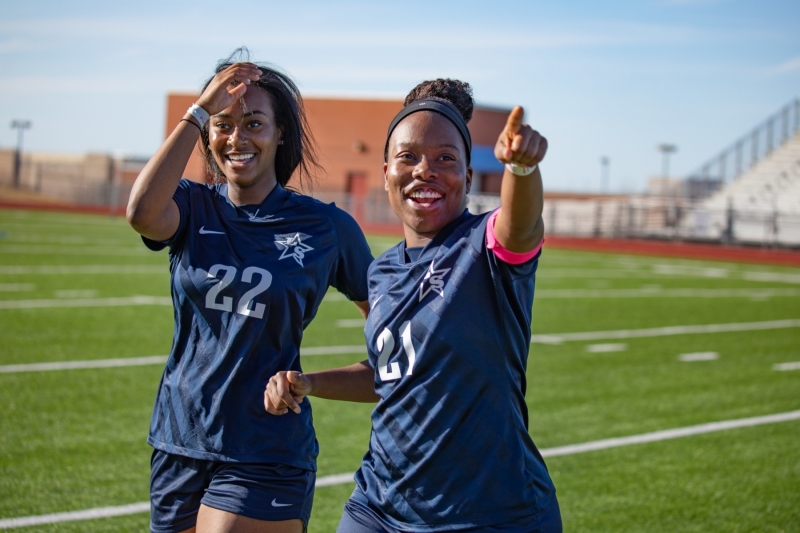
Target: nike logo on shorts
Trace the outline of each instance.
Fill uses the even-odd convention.
[[[276,498],[274,498],[271,503],[272,506],[275,507],[281,507],[290,506],[294,504],[292,504],[286,503],[288,504],[277,503]]]
[[[202,235],[209,234],[218,234],[222,235],[226,234],[224,232],[208,230],[204,230],[204,226],[199,229],[199,233]]]

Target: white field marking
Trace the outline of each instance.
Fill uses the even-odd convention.
[[[785,413],[709,423],[624,437],[605,439],[578,444],[539,450],[543,457],[552,457],[576,454],[636,444],[640,444],[660,441],[732,429],[796,420],[800,420],[800,410]]]
[[[35,244],[83,245],[125,246],[131,242],[131,238],[118,238],[90,237],[74,235],[62,235],[58,236],[46,235],[44,236],[40,235],[26,234],[15,232],[12,236],[8,236],[4,241],[8,243]]]
[[[35,285],[28,283],[2,283],[0,286],[0,292],[14,292],[31,291],[35,289]]]
[[[0,373],[14,373],[48,371],[78,369],[101,368],[108,368],[151,365],[158,364],[162,365],[167,361],[167,356],[146,356],[140,357],[80,361],[69,361],[41,363],[0,365]]]
[[[155,265],[48,265],[43,266],[37,265],[18,265],[16,266],[0,266],[0,275],[12,275],[21,274],[28,275],[32,274],[43,275],[50,275],[97,274],[169,274],[169,270],[167,266]]]
[[[148,305],[173,306],[172,297],[142,296],[133,296],[131,297],[102,298],[60,299],[13,300],[0,301],[0,309],[21,309],[44,308],[60,308],[93,307],[135,306]]]
[[[783,363],[773,365],[773,370],[780,371],[787,371],[800,370],[800,362],[789,362]]]
[[[343,328],[362,328],[365,326],[366,320],[362,318],[358,318],[356,319],[341,319],[336,321],[336,327]]]
[[[580,332],[557,334],[532,335],[530,343],[557,344],[568,341],[586,341],[595,340],[641,338],[679,335],[764,330],[794,328],[800,327],[800,319],[788,319],[771,321],[719,324],[672,326],[656,328],[586,332]]]
[[[771,272],[743,272],[741,275],[742,279],[750,281],[771,282],[777,282],[795,284],[800,284],[800,274],[791,274]]]
[[[800,289],[774,288],[734,289],[705,289],[685,288],[663,289],[653,286],[634,289],[539,289],[535,294],[536,299],[578,299],[585,298],[589,299],[604,298],[759,298],[782,297],[800,297]]]
[[[778,414],[710,423],[623,437],[606,439],[577,444],[539,450],[543,457],[553,457],[583,453],[630,445],[654,442],[720,431],[796,420],[800,419],[800,410]],[[102,518],[147,512],[151,509],[148,501],[121,506],[98,508],[79,511],[5,519],[0,519],[0,529],[8,529],[28,526],[71,521]],[[329,486],[353,482],[354,473],[320,476],[316,481],[315,487]]]
[[[367,351],[366,345],[361,345],[339,346],[309,347],[300,349],[300,356],[306,356],[332,355],[345,354],[357,354],[366,353]]]
[[[54,292],[56,298],[72,299],[83,298],[94,298],[97,294],[97,290],[58,290]]]
[[[98,368],[109,368],[152,365],[161,365],[166,362],[167,356],[149,356],[111,359],[53,362],[21,364],[0,365],[0,373],[13,373],[47,371]],[[366,353],[366,345],[356,346],[337,346],[302,348],[299,353],[303,356],[310,356]]]
[[[325,476],[317,478],[315,484],[316,487],[321,487],[330,486],[347,483],[354,482],[354,472],[350,473],[331,475]]]
[[[87,520],[114,517],[141,513],[150,511],[150,502],[140,502],[132,504],[119,506],[97,508],[85,510],[24,517],[5,519],[0,520],[0,529],[7,529],[72,521]]]
[[[0,253],[11,254],[50,255],[72,255],[127,256],[145,255],[150,252],[146,248],[130,247],[104,247],[100,246],[96,247],[60,246],[57,247],[52,245],[45,246],[33,245],[10,245],[0,244]]]
[[[690,353],[680,354],[678,357],[679,360],[685,362],[706,361],[719,359],[719,354],[716,352],[700,352],[696,353]]]
[[[592,353],[600,353],[627,351],[629,345],[622,343],[610,343],[608,344],[590,344],[585,347],[586,351]]]
[[[343,294],[337,291],[331,291],[325,294],[324,300],[332,302],[337,301],[335,302],[342,301],[349,301],[347,297]]]

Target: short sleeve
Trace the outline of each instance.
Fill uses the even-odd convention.
[[[181,179],[177,189],[172,198],[176,203],[178,207],[180,215],[180,219],[179,226],[176,232],[170,239],[163,241],[156,241],[143,236],[141,237],[143,242],[148,249],[155,251],[160,251],[169,246],[171,249],[175,249],[183,240],[188,222],[190,199],[192,186],[198,185],[186,179]]]
[[[330,284],[352,301],[366,301],[368,297],[368,281],[367,270],[374,259],[361,229],[353,218],[345,212],[332,205],[330,215],[336,232],[338,247],[337,260]]]

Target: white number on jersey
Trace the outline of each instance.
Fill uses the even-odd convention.
[[[256,267],[247,267],[242,274],[242,282],[251,284],[254,273],[260,275],[260,282],[252,289],[246,292],[241,298],[236,308],[236,313],[256,318],[264,318],[265,305],[261,303],[256,303],[253,309],[249,309],[253,301],[259,294],[264,292],[270,287],[272,280],[272,274],[266,270]],[[232,284],[238,270],[232,266],[217,264],[209,268],[208,278],[218,279],[219,271],[225,271],[221,280],[210,288],[206,296],[206,308],[223,311],[231,312],[233,307],[233,298],[228,296],[223,296],[221,302],[217,301],[221,291]]]
[[[378,338],[376,343],[379,354],[378,363],[379,375],[382,381],[392,381],[400,378],[402,374],[397,362],[387,363],[394,349],[395,345],[395,340],[390,330],[386,327]],[[413,370],[416,360],[416,355],[411,336],[411,332],[410,321],[405,321],[400,328],[400,335],[402,343],[402,348],[406,353],[409,365],[406,375],[412,375]]]

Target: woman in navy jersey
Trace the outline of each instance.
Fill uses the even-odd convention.
[[[385,186],[391,205],[403,224],[405,240],[376,259],[369,269],[369,314],[365,330],[370,366],[347,374],[334,370],[315,373],[281,372],[269,380],[264,406],[275,415],[290,409],[301,414],[302,399],[308,395],[356,401],[373,389],[380,399],[373,413],[370,446],[355,477],[356,486],[337,530],[342,533],[461,531],[499,533],[561,532],[561,520],[554,487],[540,453],[529,436],[525,392],[535,275],[543,239],[541,162],[547,150],[547,141],[523,122],[523,109],[513,109],[495,147],[496,158],[506,165],[501,191],[501,209],[477,216],[465,210],[473,174],[470,166],[471,138],[466,125],[472,116],[473,102],[469,85],[457,80],[438,80],[420,83],[407,97],[403,108],[389,126],[385,150]]]
[[[307,178],[308,169],[316,165],[300,96],[291,79],[275,69],[249,62],[222,61],[196,101],[136,180],[128,206],[127,219],[151,250],[169,249],[175,328],[172,348],[158,389],[148,440],[154,448],[151,475],[151,532],[177,533],[181,531],[299,533],[306,529],[314,493],[317,447],[310,409],[295,417],[274,417],[264,411],[260,397],[269,378],[280,370],[300,371],[299,349],[303,334],[330,286],[339,289],[367,315],[367,269],[373,257],[355,220],[339,209],[286,189],[293,172]],[[203,153],[214,185],[197,184],[180,177],[196,145]]]

